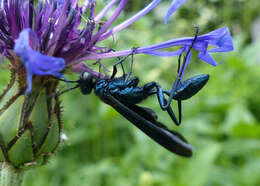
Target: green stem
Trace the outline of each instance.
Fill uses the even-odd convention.
[[[11,165],[5,162],[4,164],[3,162],[0,171],[0,186],[22,186],[23,184],[24,174],[24,170],[18,169],[16,169]]]

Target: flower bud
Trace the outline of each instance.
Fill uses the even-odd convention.
[[[9,82],[9,86],[0,97],[0,162],[7,162],[15,167],[20,168],[27,167],[31,165],[41,165],[45,163],[50,155],[53,154],[60,141],[61,127],[61,113],[60,102],[57,97],[53,96],[56,88],[56,81],[46,81],[46,77],[44,83],[35,83],[31,93],[24,95],[18,85],[18,81],[17,80],[11,88]],[[35,82],[41,81],[40,77],[35,78]]]

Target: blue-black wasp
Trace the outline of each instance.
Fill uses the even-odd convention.
[[[138,86],[139,81],[138,77],[134,77],[130,78],[132,72],[133,62],[133,57],[135,49],[133,49],[131,67],[129,73],[120,77],[115,77],[117,72],[117,65],[122,63],[123,60],[121,60],[113,66],[113,72],[110,78],[100,78],[102,77],[95,78],[87,72],[82,73],[79,79],[75,81],[66,81],[78,84],[76,86],[63,91],[56,95],[60,95],[68,91],[76,88],[80,88],[82,94],[90,94],[93,88],[95,93],[102,101],[111,106],[118,112],[138,128],[155,141],[170,151],[179,155],[186,157],[190,157],[192,154],[193,147],[188,143],[182,135],[175,131],[170,130],[164,125],[157,120],[157,114],[152,109],[138,106],[138,104],[153,94],[157,95],[160,105],[163,110],[167,110],[172,119],[176,124],[180,124],[180,118],[178,122],[170,105],[171,99],[177,99],[180,106],[181,101],[189,98],[197,93],[206,83],[208,79],[208,75],[201,75],[193,77],[181,83],[179,75],[183,72],[179,72],[180,66],[180,57],[179,59],[178,76],[173,85],[172,89],[168,91],[163,90],[159,84],[155,82],[148,83],[141,87]],[[169,98],[167,102],[163,94],[167,94]],[[195,41],[197,36],[197,33],[191,46],[191,48]],[[181,107],[179,107],[179,115],[181,115]],[[188,55],[187,53],[184,58],[184,63]],[[185,64],[183,63],[181,71],[183,70]],[[188,54],[190,52],[189,48]]]
[[[170,151],[179,155],[186,157],[190,157],[192,154],[193,147],[188,143],[182,135],[174,131],[170,130],[165,126],[158,121],[157,120],[157,115],[152,109],[138,106],[137,103],[139,103],[150,95],[154,94],[154,92],[148,93],[154,88],[150,82],[142,87],[137,87],[139,79],[135,77],[125,81],[125,79],[123,76],[118,78],[111,76],[111,78],[98,78],[94,79],[89,73],[85,72],[81,74],[79,79],[75,81],[77,84],[76,86],[58,93],[60,95],[72,89],[79,87],[82,94],[90,94],[93,88],[95,93],[102,101],[111,106],[118,112],[138,128],[155,141]],[[116,70],[116,66],[114,66],[113,74],[115,75]],[[68,82],[74,82],[73,80]]]

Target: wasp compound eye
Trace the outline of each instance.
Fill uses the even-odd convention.
[[[87,72],[83,72],[80,77],[81,80],[86,81],[90,79],[92,79],[92,78],[91,74]]]

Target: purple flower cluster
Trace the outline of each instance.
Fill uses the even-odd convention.
[[[33,80],[34,75],[38,76],[49,75],[61,77],[65,69],[69,68],[77,72],[86,71],[97,77],[98,73],[94,71],[82,62],[89,60],[100,60],[104,58],[111,58],[130,55],[133,50],[112,51],[108,48],[98,44],[104,40],[129,26],[149,12],[159,4],[162,0],[153,0],[145,7],[133,16],[121,23],[112,27],[112,25],[126,6],[128,0],[111,0],[107,4],[97,15],[95,11],[96,0],[86,0],[82,6],[78,6],[78,0],[39,0],[37,4],[32,0],[1,0],[0,25],[0,51],[3,57],[7,57],[15,69],[22,64],[26,70],[27,75],[27,88],[26,93],[30,92],[32,88]],[[216,61],[211,57],[210,53],[217,52],[225,52],[233,50],[233,45],[231,36],[227,27],[223,27],[210,33],[198,36],[192,48],[200,52],[198,58],[212,65],[217,65]],[[155,45],[136,48],[135,54],[141,53],[159,56],[175,56],[187,52],[194,38],[195,37],[188,37],[169,40]],[[167,22],[171,14],[179,8],[186,0],[173,0],[168,12],[166,14],[165,23]],[[79,27],[83,18],[82,16],[88,11],[88,18],[84,20],[86,24],[83,28]],[[103,24],[103,17],[116,6],[111,15]],[[181,46],[177,51],[162,51],[173,46]],[[189,63],[190,56],[188,56],[185,66]],[[208,50],[209,45],[215,48]],[[16,60],[18,55],[20,60]]]

